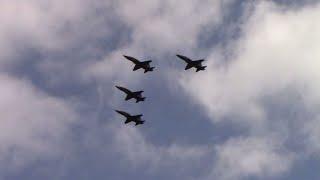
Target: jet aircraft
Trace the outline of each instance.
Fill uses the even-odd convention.
[[[143,91],[139,91],[133,92],[126,88],[120,86],[116,86],[116,88],[117,88],[121,91],[127,94],[127,95],[125,99],[127,101],[133,98],[136,99],[136,103],[141,102],[139,101],[144,101],[145,99],[145,97],[142,97],[142,92],[145,92]]]
[[[144,69],[144,73],[147,73],[149,71],[154,71],[152,70],[156,67],[151,67],[150,64],[150,62],[152,62],[151,60],[145,61],[140,61],[133,57],[128,56],[124,55],[124,57],[135,64],[134,69],[133,67],[133,71],[135,71],[141,68]]]
[[[181,55],[177,55],[177,57],[178,57],[187,63],[187,67],[186,65],[185,70],[187,70],[193,67],[196,68],[196,72],[203,70],[206,70],[204,69],[208,66],[202,66],[202,61],[203,63],[204,59],[196,60],[192,60],[189,58],[185,56]]]
[[[125,117],[126,117],[125,125],[126,124],[130,122],[135,122],[135,126],[139,125],[140,124],[144,124],[145,121],[141,120],[142,115],[143,116],[142,114],[136,115],[130,115],[129,113],[122,111],[116,110],[114,110],[118,113],[124,116]]]

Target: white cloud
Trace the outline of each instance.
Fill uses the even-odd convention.
[[[132,47],[137,47],[146,52],[150,51],[161,52],[173,51],[179,47],[186,47],[191,48],[196,45],[198,36],[205,26],[209,25],[213,25],[217,23],[221,20],[222,14],[221,10],[222,6],[228,4],[229,1],[212,0],[198,1],[193,0],[181,1],[183,0],[173,1],[168,0],[162,1],[158,0],[146,1],[147,0],[139,1],[135,1],[121,0],[123,1],[118,1],[116,11],[125,23],[132,27]]]
[[[240,179],[244,179],[250,177],[254,177],[258,176],[263,177],[268,177],[270,178],[277,174],[282,173],[286,171],[291,167],[292,161],[294,157],[291,153],[284,151],[278,144],[274,142],[275,140],[250,137],[248,138],[237,138],[229,140],[216,148],[217,154],[217,160],[215,168],[214,166],[213,174],[209,177],[217,177],[222,180]]]
[[[122,54],[126,54],[134,56],[144,59],[150,56],[157,64],[161,64],[163,60],[161,59],[164,55],[177,53],[177,51],[189,51],[197,47],[199,34],[207,27],[214,27],[220,23],[223,17],[223,13],[228,7],[232,0],[225,1],[217,0],[206,0],[201,2],[193,0],[176,1],[164,0],[166,1],[158,0],[136,0],[132,1],[128,0],[121,0],[113,4],[116,17],[119,17],[119,21],[123,23],[126,27],[130,29],[128,41],[116,50],[106,55],[103,61],[97,63],[91,66],[87,75],[102,78],[110,77],[111,63],[113,72],[125,72],[128,67],[124,71],[124,63],[118,62],[123,59]],[[133,75],[129,73],[129,76]]]
[[[67,62],[71,60],[60,54],[69,53],[74,50],[73,48],[88,41],[103,36],[109,36],[109,28],[100,28],[107,26],[108,20],[104,14],[100,16],[96,14],[98,8],[105,10],[109,7],[108,2],[77,0],[56,1],[44,0],[32,0],[28,1],[14,0],[0,0],[0,82],[2,86],[0,90],[0,141],[1,145],[0,150],[1,168],[3,172],[20,170],[20,168],[39,159],[43,160],[54,157],[59,157],[61,152],[66,146],[71,125],[78,116],[75,110],[74,104],[68,103],[66,99],[61,99],[57,97],[53,97],[32,84],[35,77],[31,77],[29,73],[24,74],[25,79],[20,79],[13,75],[17,72],[26,71],[31,67],[37,67],[42,70],[42,75],[48,77],[46,83],[48,83],[50,76],[63,81],[65,72],[80,70],[75,65]],[[33,62],[33,55],[34,51],[41,54],[41,59],[35,59],[42,65],[36,66]],[[11,67],[17,67],[22,69],[12,71]],[[90,49],[90,53],[96,52],[96,49]],[[88,49],[83,49],[80,53],[84,53]],[[47,58],[53,54],[54,58]],[[7,72],[11,75],[6,75],[3,71]],[[71,52],[75,54],[78,52]]]
[[[305,144],[307,145],[306,151],[307,149],[308,153],[320,155],[320,140],[319,142],[320,135],[320,117],[318,114],[317,116],[311,119],[306,119],[306,121],[303,127],[302,128],[303,134],[304,134],[306,138],[307,136]]]
[[[289,135],[299,136],[303,134],[307,137],[300,142],[310,152],[319,152],[319,142],[318,123],[320,98],[320,60],[320,24],[316,23],[320,18],[320,6],[305,7],[298,10],[287,9],[270,2],[263,1],[255,4],[255,9],[248,20],[242,26],[243,33],[239,39],[231,42],[236,44],[233,49],[221,50],[216,50],[207,58],[209,67],[206,72],[188,75],[177,73],[182,88],[195,102],[205,108],[213,123],[222,123],[229,120],[248,127],[248,134],[253,137],[264,137],[243,142],[231,141],[218,148],[219,161],[218,167],[229,166],[237,171],[230,173],[230,179],[237,179],[237,175],[253,175],[262,176],[268,174],[280,174],[288,170],[291,164],[291,158],[280,157],[284,154],[274,152],[274,146],[265,144],[264,140],[274,136],[283,143],[290,137],[281,137],[289,131]],[[300,109],[296,109],[294,118],[288,113],[295,103],[299,103]],[[297,101],[292,98],[285,102],[283,96],[293,97],[292,92],[301,98]],[[248,143],[258,147],[258,151],[244,148]],[[289,130],[297,120],[300,128]],[[277,107],[286,106],[280,116]],[[220,53],[233,54],[227,59]],[[284,122],[281,127],[270,128]],[[228,158],[227,154],[237,154]],[[304,156],[304,152],[300,152],[299,156]],[[227,62],[223,65],[216,63]],[[291,152],[295,149],[286,149]]]
[[[0,92],[0,145],[1,143],[0,152],[1,166],[16,168],[22,166],[31,161],[41,157],[45,158],[54,156],[59,154],[62,146],[65,142],[63,140],[68,133],[67,133],[69,125],[73,122],[76,117],[76,114],[69,104],[60,99],[48,95],[38,90],[29,82],[24,80],[20,80],[1,74],[0,77],[0,82],[2,85]]]
[[[101,28],[107,26],[107,22],[105,14],[99,16],[96,14],[98,8],[105,10],[109,7],[108,2],[99,3],[99,1],[73,0],[60,1],[38,0],[23,1],[17,0],[0,0],[0,21],[2,22],[0,26],[0,58],[1,56],[0,64],[1,68],[7,67],[4,65],[11,65],[19,60],[25,59],[25,54],[29,49],[45,53],[54,52],[62,52],[67,49],[69,50],[78,44],[82,44],[91,38],[104,37],[108,36],[109,30],[108,28]]]
[[[115,136],[114,141],[114,148],[118,151],[122,153],[126,160],[128,160],[133,167],[147,165],[150,169],[147,170],[156,170],[173,167],[176,168],[176,171],[186,170],[188,166],[190,168],[195,168],[196,164],[201,162],[201,158],[205,157],[210,151],[209,147],[205,146],[198,146],[182,145],[175,143],[168,146],[162,146],[154,145],[146,140],[145,138],[137,128],[127,127],[113,127],[113,131]]]
[[[236,54],[226,66],[215,66],[212,61],[219,61],[215,59],[223,56],[212,54],[208,59],[213,60],[209,63],[210,67],[207,72],[193,76],[185,76],[181,77],[181,84],[190,95],[207,109],[213,120],[218,121],[223,117],[231,115],[242,116],[253,121],[265,120],[266,111],[262,99],[286,90],[292,87],[301,93],[307,106],[311,108],[320,101],[318,92],[320,84],[319,85],[320,74],[318,70],[320,54],[318,50],[320,46],[319,42],[320,34],[318,30],[320,26],[313,21],[320,18],[319,6],[311,8],[304,9],[298,12],[278,9],[272,3],[259,3],[255,12],[243,28],[244,32],[244,36],[237,41],[237,47],[235,50]]]
[[[287,150],[277,149],[278,143],[269,143],[268,126],[279,119],[272,119],[272,108],[265,106],[265,98],[272,97],[278,104],[277,96],[292,88],[302,95],[303,103],[307,110],[317,115],[320,98],[320,75],[319,70],[320,26],[316,21],[320,19],[319,6],[304,8],[297,12],[279,8],[270,2],[259,2],[251,17],[243,26],[243,37],[236,41],[235,48],[230,51],[216,50],[209,57],[208,67],[207,71],[191,75],[179,74],[179,81],[184,89],[195,101],[206,109],[213,122],[219,122],[228,119],[249,125],[250,139],[235,138],[217,147],[218,161],[213,171],[228,179],[244,176],[276,175],[285,172],[292,164],[292,155],[283,153]],[[139,57],[162,57],[170,53],[187,52],[191,55],[198,55],[197,49],[200,33],[207,27],[215,27],[221,22],[225,9],[232,0],[207,0],[203,1],[189,0],[184,1],[154,0],[131,1],[127,0],[113,1],[88,1],[84,0],[50,1],[31,0],[27,2],[16,0],[1,0],[0,5],[0,62],[1,70],[8,64],[24,59],[23,51],[26,46],[45,52],[73,51],[72,47],[86,42],[87,38],[100,38],[115,30],[104,21],[111,17],[116,18],[129,32],[128,42],[122,42],[117,49],[107,53],[101,62],[87,63],[76,70],[79,76],[87,78],[97,77],[100,83],[109,82],[110,79],[133,84],[139,83],[141,74],[128,71],[130,63],[123,60],[122,54],[128,54]],[[0,80],[4,87],[0,91],[1,100],[0,143],[4,144],[1,149],[1,159],[14,164],[23,164],[26,157],[34,157],[53,154],[58,151],[60,142],[68,129],[68,125],[76,116],[69,104],[60,99],[52,97],[38,90],[27,81],[1,75]],[[209,153],[207,147],[186,146],[175,144],[168,146],[157,146],[148,142],[138,129],[123,127],[115,130],[115,146],[131,163],[145,164],[160,168],[168,164],[183,167],[186,162],[197,161]],[[64,72],[74,68],[63,59],[59,61],[51,59],[40,65],[44,74],[54,72],[52,76],[60,80]],[[318,119],[314,118],[309,120],[301,131],[309,137],[307,144],[313,152],[319,149]],[[223,55],[218,52],[234,54],[225,66],[217,66],[215,61],[224,62]],[[12,158],[11,149],[20,152],[21,156]],[[229,175],[221,173],[225,167],[233,169]],[[94,53],[99,50],[92,48],[89,53]],[[259,130],[262,137],[255,138]],[[271,131],[272,135],[279,133]]]

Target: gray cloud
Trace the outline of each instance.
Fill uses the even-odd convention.
[[[178,1],[160,0],[144,1],[88,1],[84,0],[50,1],[32,0],[28,2],[10,1],[0,2],[0,57],[1,81],[5,88],[1,92],[2,102],[1,125],[3,134],[0,141],[4,144],[0,158],[16,166],[26,166],[36,158],[44,159],[51,157],[61,158],[61,151],[68,151],[68,157],[58,174],[47,173],[53,177],[67,177],[68,170],[90,154],[98,153],[99,165],[106,163],[110,171],[114,170],[109,160],[116,157],[125,162],[115,165],[122,167],[126,164],[132,165],[136,170],[147,169],[146,177],[154,177],[149,174],[170,174],[169,178],[175,177],[195,179],[217,176],[222,179],[235,179],[267,176],[272,178],[288,171],[294,162],[303,152],[319,153],[318,131],[319,77],[317,60],[319,43],[318,25],[314,21],[319,15],[317,6],[292,10],[267,1],[244,4],[251,7],[242,9],[240,21],[231,26],[225,27],[223,21],[230,14],[229,7],[236,4],[233,0]],[[216,144],[209,142],[205,145],[183,143],[179,141],[163,145],[151,142],[149,137],[153,129],[136,129],[125,127],[119,127],[108,121],[115,119],[108,109],[116,107],[124,107],[130,110],[142,110],[122,103],[111,88],[116,83],[125,84],[131,87],[137,87],[149,82],[145,76],[127,70],[130,64],[122,59],[122,53],[144,58],[158,57],[154,62],[164,73],[152,74],[154,79],[177,77],[168,81],[169,90],[178,97],[191,97],[185,106],[204,107],[208,119],[216,125],[226,123],[241,130],[244,134]],[[178,52],[186,54],[194,57],[208,55],[208,72],[187,75],[172,69],[176,64],[167,57]],[[222,32],[224,28],[229,39],[221,44],[214,39],[209,43],[211,47],[202,48],[203,33]],[[301,103],[301,106],[296,106],[297,116],[289,116],[302,128],[291,129],[292,122],[287,119],[289,115],[275,108],[282,107],[285,111],[290,110],[291,103]],[[296,152],[290,149],[291,141],[295,136],[304,138],[303,147]],[[239,37],[234,38],[233,33],[240,29]],[[68,139],[68,133],[80,137]],[[179,175],[174,176],[174,170],[178,170]],[[11,132],[7,129],[20,129]]]
[[[304,150],[317,146],[316,137],[318,106],[319,98],[318,94],[319,88],[319,72],[314,68],[318,66],[318,51],[319,43],[318,25],[313,22],[319,15],[318,6],[303,8],[298,12],[287,9],[279,8],[276,4],[269,2],[256,3],[255,10],[248,21],[242,27],[244,34],[236,43],[232,51],[232,60],[226,60],[227,64],[222,66],[215,63],[223,60],[224,56],[215,53],[210,56],[215,62],[209,62],[210,70],[202,74],[189,76],[180,75],[180,81],[185,90],[195,101],[206,109],[213,123],[222,123],[229,120],[246,128],[249,134],[256,136],[271,137],[276,135],[277,139],[282,139],[284,144],[293,136],[307,137],[299,139],[304,146]],[[290,158],[286,159],[280,155],[273,155],[273,160],[262,165],[265,170],[271,170],[266,174],[271,174],[278,161],[289,162],[284,168],[278,168],[280,172],[289,169],[291,162]],[[233,164],[242,172],[262,176],[258,169],[259,165],[248,169],[243,169],[241,164]],[[300,109],[295,109],[295,116],[290,115],[295,103],[300,103]],[[300,128],[290,130],[298,122]],[[245,155],[248,151],[244,151],[237,157]],[[303,157],[305,152],[300,152],[299,156]],[[284,110],[280,115],[278,108]],[[300,135],[307,132],[307,136]],[[217,155],[222,158],[223,154]],[[311,142],[304,143],[309,141],[311,137]]]
[[[9,169],[13,171],[17,170],[27,164],[39,158],[53,158],[57,156],[61,153],[61,147],[67,142],[63,141],[64,137],[68,135],[68,128],[73,123],[76,118],[76,114],[71,105],[58,98],[49,96],[45,93],[40,91],[29,82],[25,80],[16,79],[3,74],[0,74],[0,80],[2,87],[0,92],[1,100],[0,104],[1,110],[1,120],[0,125],[1,136],[0,141],[1,145],[0,149],[1,153],[0,157],[2,162],[1,164],[2,170]]]
[[[282,149],[276,140],[260,138],[256,137],[252,137],[248,138],[238,138],[229,140],[225,143],[216,147],[218,160],[217,158],[216,168],[215,166],[211,177],[219,177],[219,179],[244,179],[256,176],[272,178],[273,176],[287,171],[291,166],[294,155]]]

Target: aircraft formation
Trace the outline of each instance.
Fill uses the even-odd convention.
[[[146,73],[155,69],[155,67],[151,67],[150,62],[151,64],[152,60],[142,61],[130,56],[124,55],[125,58],[133,63],[134,65],[133,71],[138,71],[136,70],[143,69],[145,74]],[[185,70],[192,69],[190,68],[195,68],[196,72],[200,71],[204,71],[207,66],[203,66],[202,63],[204,59],[197,60],[193,60],[185,56],[177,54],[176,56],[187,63]],[[143,91],[134,91],[130,90],[127,88],[119,86],[114,86],[118,89],[126,94],[126,96],[124,100],[127,101],[131,99],[135,99],[135,102],[138,103],[145,100],[147,98],[142,96]],[[126,118],[125,122],[124,123],[126,124],[131,122],[135,122],[135,126],[142,124],[144,124],[145,121],[140,118],[144,115],[143,114],[133,115],[130,114],[124,111],[116,110],[115,111]]]

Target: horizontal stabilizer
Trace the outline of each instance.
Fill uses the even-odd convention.
[[[197,72],[203,70],[201,71],[206,70],[204,69],[208,66],[201,66],[203,67],[198,67],[196,71]]]
[[[149,71],[153,71],[155,67],[151,67],[147,69],[145,69],[144,73],[147,73]]]
[[[136,123],[135,121],[135,126],[139,125],[140,124],[144,124],[145,121],[137,121]]]
[[[145,99],[145,97],[141,98],[139,98],[136,100],[136,104],[137,103],[141,101],[144,101]]]

